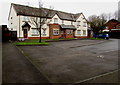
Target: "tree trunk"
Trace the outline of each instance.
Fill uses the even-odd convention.
[[[41,27],[39,31],[40,36],[39,43],[41,43]]]
[[[40,26],[39,31],[40,37],[39,41],[41,44],[41,17],[40,20]]]

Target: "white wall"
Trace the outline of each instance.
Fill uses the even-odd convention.
[[[77,30],[81,30],[81,36],[88,36],[87,35],[88,35],[87,30],[88,28],[86,18],[85,20],[82,14],[80,16],[76,21],[75,26],[77,29],[75,32],[75,36],[80,36],[80,35],[77,34]],[[80,21],[80,26],[78,28],[77,25],[77,21]],[[83,30],[86,30],[86,35],[84,35],[83,34]],[[84,25],[84,22],[86,22],[86,27],[82,26]]]
[[[62,25],[60,24],[62,24],[62,20],[59,18],[57,14],[55,14],[55,16],[51,19],[51,21],[52,19],[51,24],[54,24],[54,18],[57,18],[58,20],[58,24]],[[71,25],[71,21],[63,20],[65,25]],[[74,26],[74,21],[73,24]]]
[[[36,28],[36,26],[35,25],[28,22],[31,27],[30,26],[30,30],[28,30],[28,37],[39,37],[39,33],[38,35],[33,35],[32,32],[32,28]],[[26,16],[20,16],[20,37],[24,37],[23,33],[22,26],[25,22],[24,17]],[[42,35],[40,36],[45,37],[49,37],[49,26],[48,28],[47,24],[46,24],[42,26],[42,28],[46,28],[46,35],[43,35],[43,29],[41,29],[41,33]],[[29,19],[27,20],[31,19],[29,18],[31,17],[27,16]],[[39,20],[38,19],[38,21],[39,21]]]
[[[11,28],[15,31],[17,31],[17,37],[24,37],[23,33],[22,26],[25,22],[24,21],[24,17],[26,16],[17,16],[15,11],[12,5],[9,19],[9,26],[11,30]],[[87,30],[88,26],[86,24],[86,27],[83,26],[84,22],[87,22],[84,18],[82,14],[81,14],[79,18],[78,17],[77,21],[80,21],[80,25],[81,26],[77,27],[77,22],[73,22],[73,26],[74,24],[77,29],[75,32],[75,36],[87,36]],[[58,18],[58,25],[59,23],[61,26],[62,22],[62,21],[57,15],[56,13],[55,16],[51,19],[49,19],[46,21],[50,23],[48,24],[54,24],[54,18]],[[32,28],[36,28],[33,24],[29,23],[31,27],[29,31],[28,32],[28,37],[34,37],[39,37],[39,35],[35,35],[33,36],[32,33]],[[42,25],[42,28],[46,28],[46,35],[43,36],[42,34],[42,37],[49,37],[49,27],[46,23],[43,27]],[[67,25],[71,25],[71,21],[64,20],[64,24]],[[81,35],[79,35],[77,34],[77,30],[81,30]],[[86,35],[83,35],[83,30],[86,30]],[[41,32],[43,35],[43,31],[41,28]],[[12,20],[11,18],[12,16]],[[19,21],[20,19],[20,23]]]
[[[13,6],[12,5],[10,12],[10,14],[8,20],[9,29],[11,30],[12,28],[13,31],[17,31],[18,25],[18,20],[19,20],[17,15],[15,11]]]

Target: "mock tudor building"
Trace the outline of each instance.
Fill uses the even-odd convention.
[[[42,39],[46,39],[63,38],[84,38],[91,37],[91,33],[92,34],[88,29],[88,24],[86,19],[83,13],[73,14],[55,10],[50,10],[52,11],[49,17],[47,17],[47,23],[42,26],[41,33]],[[29,22],[29,18],[32,17],[40,17],[39,8],[31,7],[12,3],[10,9],[8,20],[9,24],[9,30],[17,31],[17,38],[35,39],[37,39],[39,38],[39,33],[37,29],[34,25]],[[50,9],[42,8],[41,9],[47,12]]]

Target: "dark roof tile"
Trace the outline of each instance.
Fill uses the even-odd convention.
[[[47,18],[52,18],[56,13],[58,15],[60,19],[65,20],[75,21],[80,15],[82,13],[75,14],[63,12],[55,10],[51,10],[46,8],[41,8],[41,9],[33,7],[25,6],[26,5],[13,4],[12,2],[12,4],[18,15],[31,16],[33,16],[40,17],[38,16],[45,17],[45,16],[49,11],[49,17]],[[41,10],[41,14],[40,12]]]

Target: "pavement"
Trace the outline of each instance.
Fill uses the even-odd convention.
[[[95,76],[102,75],[108,73],[112,71],[118,70],[118,48],[116,48],[116,44],[117,40],[109,40],[104,42],[100,44],[99,42],[102,42],[99,40],[76,40],[74,41],[69,41],[57,42],[53,42],[49,43],[52,45],[48,46],[19,46],[19,49],[21,49],[23,53],[34,65],[50,82],[51,83],[69,83],[73,84],[78,82],[78,83],[90,78],[94,78]],[[118,83],[118,79],[117,81],[112,81],[112,80],[108,82],[111,83]],[[93,46],[89,44],[94,44]],[[118,78],[117,75],[116,77]]]
[[[2,48],[2,81],[3,85],[5,83],[29,83],[29,85],[31,84],[38,83],[49,83],[49,82],[40,71],[38,71],[30,61],[25,57],[24,56],[12,43],[10,43],[6,42],[8,43],[3,43]]]

